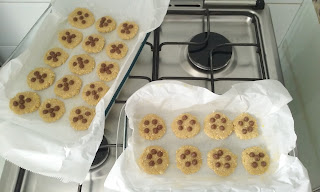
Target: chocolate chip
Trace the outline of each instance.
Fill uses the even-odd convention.
[[[104,23],[102,26],[103,28],[103,26],[107,27],[108,25],[108,23]]]
[[[219,126],[219,128],[221,131],[225,130],[225,127],[223,126]]]
[[[92,42],[89,41],[86,41],[85,44],[88,45]]]
[[[86,96],[88,96],[92,93],[89,91],[88,91],[86,92]]]
[[[24,104],[26,102],[23,100],[19,100],[20,105],[21,104]]]
[[[179,126],[178,128],[179,130],[183,130],[183,126]]]
[[[82,16],[80,16],[79,19],[82,20],[85,18]]]
[[[255,156],[254,152],[250,152],[249,155],[250,157],[254,157]]]
[[[80,69],[81,68],[84,68],[84,64],[79,64]]]
[[[210,122],[213,122],[211,123],[215,122],[215,118],[210,118]]]
[[[181,154],[180,157],[180,159],[185,159],[186,157],[186,155],[185,154]]]
[[[85,113],[86,116],[90,116],[91,114],[92,113],[88,111],[86,112]]]
[[[89,63],[89,60],[87,59],[85,60],[84,61],[85,64]]]
[[[34,74],[36,76],[40,75],[39,71],[35,71]]]
[[[115,48],[118,47],[114,44],[110,46],[113,48]]]
[[[196,164],[198,163],[196,159],[194,159],[193,161],[192,159],[192,164],[194,165],[198,165]]]
[[[147,156],[147,159],[151,159],[152,158],[152,154],[149,153]]]
[[[84,24],[87,22],[84,20],[82,20],[81,23]]]
[[[106,21],[109,23],[113,22],[109,19]]]
[[[212,130],[213,129],[216,129],[217,125],[215,124],[211,125]]]
[[[197,157],[197,153],[196,152],[192,152],[191,155],[193,157]]]
[[[71,38],[75,38],[76,36],[77,35],[73,34],[72,33]]]
[[[119,43],[118,48],[122,49],[120,48],[123,48],[123,44],[120,44]]]
[[[163,156],[163,152],[159,151],[158,151],[157,155],[158,157],[162,157]]]
[[[31,82],[35,82],[36,80],[36,78],[31,78]]]
[[[153,160],[149,162],[149,166],[154,166],[155,164],[155,162]]]
[[[252,132],[253,131],[253,127],[248,127],[248,132]]]
[[[241,127],[243,124],[243,122],[242,121],[238,121],[238,123]]]
[[[182,120],[184,120],[188,119],[188,116],[186,115],[185,114],[182,118]]]
[[[97,93],[97,91],[93,90],[92,93],[94,95],[98,94]]]
[[[264,167],[268,164],[264,161],[262,161],[261,164],[262,167]]]
[[[83,13],[80,11],[78,11],[77,14],[80,15]]]
[[[260,160],[259,156],[255,156],[255,161],[260,161]]]
[[[160,130],[164,127],[162,125],[158,125],[157,128],[159,130]]]
[[[74,83],[73,79],[72,81],[71,79],[69,82],[70,85],[73,85]]]
[[[55,113],[50,113],[50,117],[55,117]]]
[[[220,156],[224,155],[223,154],[223,151],[222,150],[218,150],[217,154]]]
[[[24,109],[26,107],[23,105],[19,105],[20,110],[21,109]]]
[[[41,83],[44,83],[44,80],[43,79],[39,79],[40,84]]]
[[[213,154],[213,158],[215,159],[219,159],[220,158],[218,154]]]
[[[224,167],[228,169],[229,167],[230,169],[230,164],[229,163],[225,163],[224,166]]]
[[[72,42],[71,39],[67,39],[67,42],[70,43]]]
[[[158,164],[161,164],[162,163],[162,159],[160,157],[157,161]]]
[[[47,76],[46,72],[45,74],[44,72],[42,75],[42,78],[46,78]]]
[[[130,34],[130,31],[128,30],[127,29],[126,34]]]
[[[130,23],[129,28],[133,28],[133,25],[131,24]]]
[[[125,23],[121,26],[125,27],[129,24]]]
[[[18,106],[20,104],[16,101],[14,101],[13,104],[13,106]]]
[[[242,133],[245,134],[247,133],[247,129],[242,129]]]
[[[191,132],[192,131],[192,127],[190,125],[187,129],[188,132]]]
[[[46,108],[50,108],[51,106],[50,102],[49,104],[48,102],[46,105]]]
[[[158,133],[158,129],[157,128],[153,128],[153,133],[157,134]]]
[[[249,118],[248,117],[244,117],[244,121],[247,122],[249,121]]]
[[[179,120],[177,121],[178,125],[182,125],[183,121],[181,120]]]
[[[48,110],[50,114],[51,113],[54,111],[54,110],[55,109],[51,108]]]
[[[191,164],[188,160],[186,163],[185,161],[185,166],[188,167],[192,166],[191,165]]]
[[[144,125],[149,125],[150,122],[147,120],[145,120],[144,123]]]
[[[226,123],[226,119],[224,118],[222,118],[221,121],[222,123]]]
[[[66,37],[64,36],[62,36],[62,40],[66,40]]]
[[[265,156],[264,153],[259,153],[259,157],[263,157],[262,158]]]
[[[99,41],[99,38],[94,38],[94,41]]]
[[[193,125],[197,122],[195,120],[191,120],[189,123],[192,125]]]
[[[144,131],[144,133],[149,133],[149,128],[145,128]]]
[[[94,88],[96,86],[94,84],[90,84],[90,88]]]
[[[103,21],[107,20],[106,19],[105,17],[102,17],[100,22]]]
[[[254,121],[249,121],[249,125],[252,126],[254,125]]]
[[[152,124],[156,125],[158,122],[156,119],[153,119],[152,122]]]
[[[221,117],[220,114],[216,114],[215,117],[217,119],[219,119]]]
[[[81,110],[80,109],[76,109],[75,113],[78,114],[82,113],[81,112]]]
[[[156,154],[157,152],[157,150],[156,149],[152,149],[151,152],[151,154]]]
[[[85,13],[84,16],[87,17],[90,15],[87,13]]]
[[[95,45],[95,43],[93,42],[91,42],[91,47],[94,47]]]
[[[64,79],[61,81],[66,82],[69,80],[67,78],[62,78]]]
[[[43,114],[47,114],[48,112],[48,110],[43,110],[43,112],[42,110]]]
[[[94,95],[94,99],[97,100],[99,99],[99,95]]]
[[[52,56],[48,56],[47,59],[47,60],[51,60],[52,58]]]
[[[114,53],[115,51],[115,49],[111,49],[110,52],[110,53]]]
[[[57,56],[61,56],[61,53],[59,52],[56,53]]]
[[[188,150],[185,150],[184,154],[187,155],[191,154],[190,153],[190,150],[186,149]]]
[[[63,89],[64,91],[68,91],[69,89],[69,87],[64,87]]]
[[[83,115],[79,115],[78,117],[79,119],[83,119]]]
[[[254,168],[256,168],[258,166],[257,162],[254,162],[250,165]]]
[[[226,161],[230,161],[231,160],[231,156],[230,155],[226,155],[225,158]]]
[[[116,50],[117,54],[120,54],[122,52],[120,50]]]
[[[82,119],[82,123],[87,123],[87,119]]]
[[[77,62],[73,62],[73,66],[76,66],[77,64]]]
[[[59,106],[55,106],[54,109],[54,111],[59,111],[60,109],[60,107]]]
[[[222,163],[219,162],[215,163],[216,168],[217,167],[220,167],[222,165],[220,164]]]
[[[125,33],[125,29],[124,31],[122,28],[121,33]]]
[[[73,122],[77,122],[78,120],[77,116],[76,118],[75,116],[73,119]]]

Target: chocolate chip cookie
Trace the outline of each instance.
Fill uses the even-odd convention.
[[[149,114],[145,116],[144,116],[142,120],[140,121],[139,126],[139,130],[140,136],[148,140],[153,140],[160,139],[165,134],[166,130],[166,128],[165,123],[163,119],[157,115],[153,114]]]
[[[56,95],[64,99],[70,98],[78,94],[79,94],[82,84],[82,80],[78,77],[74,75],[66,75],[57,81],[55,85],[54,92]]]
[[[220,139],[224,139],[228,137],[233,131],[233,127],[232,122],[227,116],[222,113],[218,112],[214,112],[206,116],[205,120],[204,121],[204,131],[210,138],[219,140]]]
[[[101,18],[96,22],[95,26],[97,30],[98,31],[102,33],[107,33],[113,31],[116,27],[116,23],[114,19],[112,17],[108,16],[105,16]]]
[[[127,45],[124,43],[119,41],[111,43],[107,46],[106,51],[107,55],[112,59],[121,59],[125,57],[127,53],[128,49]]]
[[[89,127],[95,115],[95,109],[89,108],[84,106],[80,106],[72,109],[69,116],[69,120],[72,128],[73,127],[76,130],[87,130]]]
[[[260,175],[264,173],[268,170],[270,163],[270,159],[266,151],[259,147],[255,146],[245,149],[242,153],[242,162],[245,168],[250,174],[255,175]]]
[[[48,50],[45,55],[44,58],[44,62],[48,65],[52,67],[58,67],[65,63],[69,56],[67,52],[60,48],[53,48],[49,50]]]
[[[42,90],[47,88],[51,85],[52,85],[55,79],[55,74],[51,69],[47,68],[36,68],[29,73],[27,77],[27,83],[30,88],[34,90]]]
[[[109,87],[102,82],[101,81],[97,81],[88,84],[84,86],[82,93],[82,97],[84,101],[85,101],[90,105],[96,105],[100,100],[107,92],[109,89]]]
[[[77,30],[73,29],[66,29],[59,32],[58,39],[62,45],[66,48],[71,49],[75,48],[82,40],[83,36],[81,32]]]
[[[208,166],[218,175],[221,176],[228,176],[232,174],[236,168],[237,166],[237,156],[228,149],[224,148],[216,148],[208,152],[207,157],[207,162]]]
[[[145,172],[149,174],[159,175],[164,173],[168,167],[169,163],[169,157],[167,151],[163,148],[159,146],[150,146],[146,148],[142,154],[139,159],[139,165],[141,169]]]
[[[53,122],[58,120],[62,117],[65,112],[65,106],[63,102],[57,99],[48,99],[42,103],[39,109],[39,114],[42,119],[47,122]]]
[[[186,139],[184,138],[189,138],[193,137],[199,133],[200,129],[200,124],[196,117],[190,114],[186,113],[184,113],[175,118],[171,126],[173,131],[176,136],[176,137]]]
[[[31,113],[37,110],[40,106],[40,97],[37,93],[33,92],[20,92],[15,95],[15,97],[11,98],[10,101],[9,106],[11,110],[15,113],[20,115],[22,114]]]
[[[90,27],[94,22],[95,21],[94,16],[92,13],[92,12],[85,8],[77,8],[72,12],[70,13],[68,17],[68,21],[72,26],[80,29],[84,29]]]
[[[236,135],[241,139],[251,139],[256,137],[259,135],[258,132],[258,128],[256,119],[252,116],[247,113],[241,113],[235,120],[234,118],[233,124],[235,131]]]
[[[99,78],[104,81],[110,81],[116,78],[118,74],[119,70],[119,66],[118,63],[109,61],[105,61],[101,63],[97,66],[97,73]]]
[[[78,55],[74,55],[69,61],[69,65],[68,65],[71,72],[80,75],[86,74],[90,73],[93,70],[95,66],[95,62],[94,58],[87,54],[82,54]]]
[[[200,170],[202,164],[202,160],[201,153],[199,149],[193,146],[188,146],[190,145],[186,146],[183,146],[176,151],[176,157],[177,167],[185,174],[191,174],[196,172]]]
[[[103,48],[105,43],[105,41],[104,37],[98,34],[92,34],[88,36],[83,40],[82,47],[86,52],[91,53],[96,53],[100,52]]]
[[[118,26],[117,32],[120,38],[124,40],[128,40],[133,38],[135,37],[137,33],[139,28],[137,24],[134,22],[127,21],[122,23]]]

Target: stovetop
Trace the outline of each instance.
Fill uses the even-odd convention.
[[[75,183],[64,184],[57,179],[41,176],[21,169],[7,162],[4,171],[0,184],[5,191],[11,191],[15,189],[27,192],[54,192],[58,191],[63,192],[81,191],[86,192],[92,191],[103,192],[103,183],[114,163],[127,145],[127,140],[131,133],[131,129],[127,127],[127,121],[124,111],[125,102],[134,92],[151,81],[160,80],[179,80],[189,84],[207,88],[218,94],[222,94],[231,88],[233,84],[241,82],[268,79],[276,79],[282,81],[282,76],[270,13],[268,6],[261,10],[254,10],[249,8],[203,9],[200,1],[189,1],[194,4],[176,6],[172,0],[170,6],[162,25],[151,33],[128,79],[106,119],[104,135],[106,139],[101,146],[97,155],[102,161],[97,163],[96,167],[91,170],[82,186]],[[207,59],[192,57],[193,52],[206,50],[208,55],[212,49],[204,49],[212,44],[209,37],[209,44],[194,45],[191,40],[200,42],[206,40],[208,34],[213,35],[218,33],[226,44],[221,46],[212,52],[212,59],[208,56]],[[193,64],[194,60],[200,60],[208,67],[198,67],[199,63]],[[202,34],[200,38],[195,36]],[[211,68],[215,70],[207,70]]]

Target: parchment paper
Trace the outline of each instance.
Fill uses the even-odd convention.
[[[129,98],[125,109],[129,120],[129,126],[133,129],[133,133],[129,140],[129,146],[116,162],[105,182],[105,191],[233,191],[311,191],[310,184],[306,170],[297,158],[286,155],[295,147],[296,137],[293,119],[287,104],[292,98],[280,82],[272,80],[260,81],[236,84],[229,91],[222,95],[217,95],[204,88],[193,86],[176,81],[160,81],[149,83],[135,93]],[[234,133],[225,140],[213,140],[206,135],[203,130],[203,122],[206,115],[215,111],[224,112],[231,120],[244,111],[256,117],[259,129],[259,137],[249,140],[240,140]],[[148,175],[140,170],[137,161],[145,148],[151,145],[160,145],[168,151],[170,163],[166,172],[162,175]],[[238,156],[238,166],[233,174],[225,178],[217,176],[207,165],[207,153],[215,147],[227,147]],[[259,146],[267,150],[271,159],[271,163],[267,172],[259,177],[248,174],[241,163],[241,153],[246,147]],[[185,175],[176,167],[175,156],[176,150],[183,145],[194,145],[200,149],[203,161],[201,169],[196,174]],[[150,113],[158,114],[166,121],[167,133],[160,140],[150,141],[140,138],[138,125],[143,116]],[[201,125],[201,132],[191,139],[177,139],[171,129],[171,123],[175,117],[184,112],[191,113],[197,117]]]
[[[7,63],[0,71],[0,155],[17,165],[31,171],[48,176],[56,177],[66,182],[72,181],[82,183],[90,167],[103,135],[105,115],[104,111],[132,62],[146,34],[160,25],[167,11],[169,0],[116,0],[53,0],[52,9],[41,25],[31,44],[21,55]],[[96,20],[103,16],[108,15],[112,16],[118,24],[127,20],[136,22],[139,26],[139,31],[136,37],[131,40],[122,40],[117,36],[116,31],[102,34],[106,41],[106,45],[114,41],[120,40],[125,42],[129,48],[127,55],[124,59],[118,61],[120,68],[119,74],[115,80],[105,83],[111,88],[96,107],[96,115],[88,130],[84,131],[74,131],[69,124],[68,117],[72,107],[83,105],[89,106],[81,98],[81,93],[73,98],[65,100],[66,112],[61,119],[53,123],[44,123],[37,112],[19,116],[14,114],[9,108],[9,100],[19,92],[32,91],[27,85],[26,78],[29,72],[37,67],[50,67],[43,62],[43,57],[48,49],[59,46],[69,53],[69,58],[66,63],[59,67],[53,69],[56,75],[56,80],[67,74],[71,74],[68,68],[68,63],[72,55],[84,53],[80,43],[75,49],[65,49],[58,41],[58,32],[63,29],[73,28],[67,21],[67,15],[77,7],[85,7],[92,11]],[[47,89],[37,92],[40,96],[42,101],[49,98],[57,98],[53,92],[54,84]],[[80,76],[84,85],[97,80],[96,68],[89,74]],[[102,61],[111,60],[106,54],[104,48],[99,54],[89,54],[95,58],[96,65]],[[85,37],[93,33],[98,33],[94,25],[81,31]]]

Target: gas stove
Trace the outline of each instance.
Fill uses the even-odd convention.
[[[150,33],[147,42],[112,108],[106,117],[104,137],[91,169],[82,185],[75,183],[64,184],[57,179],[41,176],[21,169],[7,162],[0,183],[4,191],[47,192],[65,192],[80,191],[87,192],[91,191],[102,192],[105,179],[117,159],[127,145],[127,140],[133,131],[128,128],[124,108],[127,99],[137,90],[151,81],[164,80],[178,80],[193,85],[204,87],[218,94],[222,94],[231,88],[236,83],[266,79],[274,79],[283,81],[269,7],[265,6],[263,1],[235,1],[191,0],[187,1],[177,0],[171,0],[167,14],[161,26]]]

